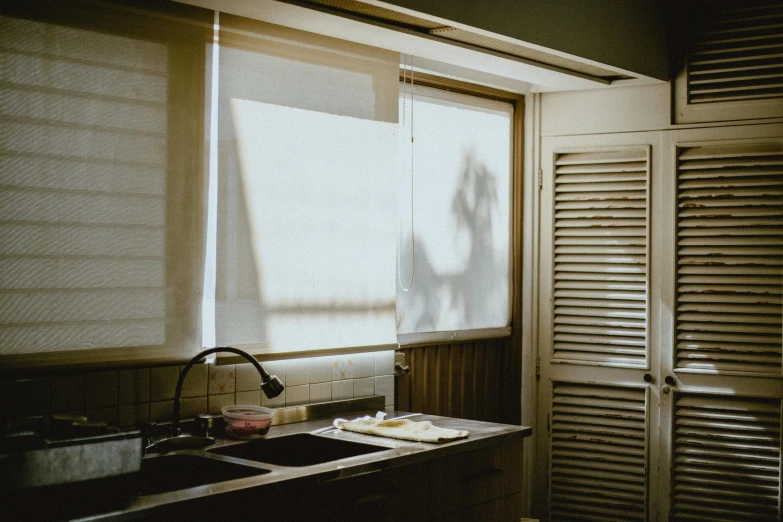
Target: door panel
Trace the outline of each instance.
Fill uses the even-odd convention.
[[[552,520],[616,520],[620,521],[645,520],[647,489],[648,426],[646,389],[642,387],[623,387],[555,382],[552,395],[551,440],[551,495],[550,516]]]
[[[550,138],[542,141],[542,160],[540,278],[539,352],[541,367],[539,387],[539,448],[537,470],[547,470],[546,482],[536,484],[533,515],[544,520],[652,520],[657,516],[656,503],[651,500],[650,449],[656,446],[657,434],[649,426],[658,426],[658,394],[651,394],[649,382],[657,377],[649,372],[658,361],[649,333],[650,257],[649,244],[650,200],[654,147],[659,137],[648,132],[607,137],[585,136]]]
[[[781,405],[779,399],[719,396],[702,394],[676,393],[674,409],[672,520],[755,521],[779,521],[779,509],[781,433]]]

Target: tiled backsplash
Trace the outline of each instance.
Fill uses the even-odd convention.
[[[275,407],[384,394],[387,406],[394,406],[394,351],[379,352],[262,362],[268,372],[279,377],[286,387],[280,396],[269,400],[260,390],[260,376],[250,363],[223,366],[199,364],[190,369],[183,385],[181,408],[183,418],[206,412],[219,414],[223,406],[235,404],[250,404]],[[172,414],[176,383],[182,366],[160,366],[156,367],[84,373],[56,374],[23,379],[0,381],[0,420],[12,420],[14,427],[40,427],[50,413],[75,413],[122,427],[133,427],[137,422],[169,420]]]

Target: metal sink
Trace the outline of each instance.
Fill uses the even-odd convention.
[[[266,439],[259,439],[244,443],[207,450],[210,453],[281,466],[299,467],[313,465],[390,449],[385,447],[318,436],[306,433],[298,434]]]
[[[175,454],[143,459],[139,476],[139,495],[147,495],[164,493],[183,489],[269,473],[269,470],[227,462],[203,456],[187,454]]]

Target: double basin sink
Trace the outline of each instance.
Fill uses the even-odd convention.
[[[288,467],[305,467],[386,450],[390,448],[319,436],[307,432],[266,439],[258,439],[247,442],[207,449],[204,454],[188,453],[170,454],[143,459],[140,474],[140,495],[160,494],[184,489],[271,473],[269,469],[258,467],[254,463]],[[233,458],[229,460],[212,457],[218,455]],[[241,459],[244,464],[233,459]]]

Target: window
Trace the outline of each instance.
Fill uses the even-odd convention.
[[[411,103],[408,86],[402,89],[400,109],[409,113],[399,117],[406,122],[400,136],[400,148],[403,152],[400,171],[400,238],[397,295],[397,333],[401,344],[446,338],[485,337],[508,334],[511,310],[511,210],[514,106],[510,103],[423,86],[415,86]]]

